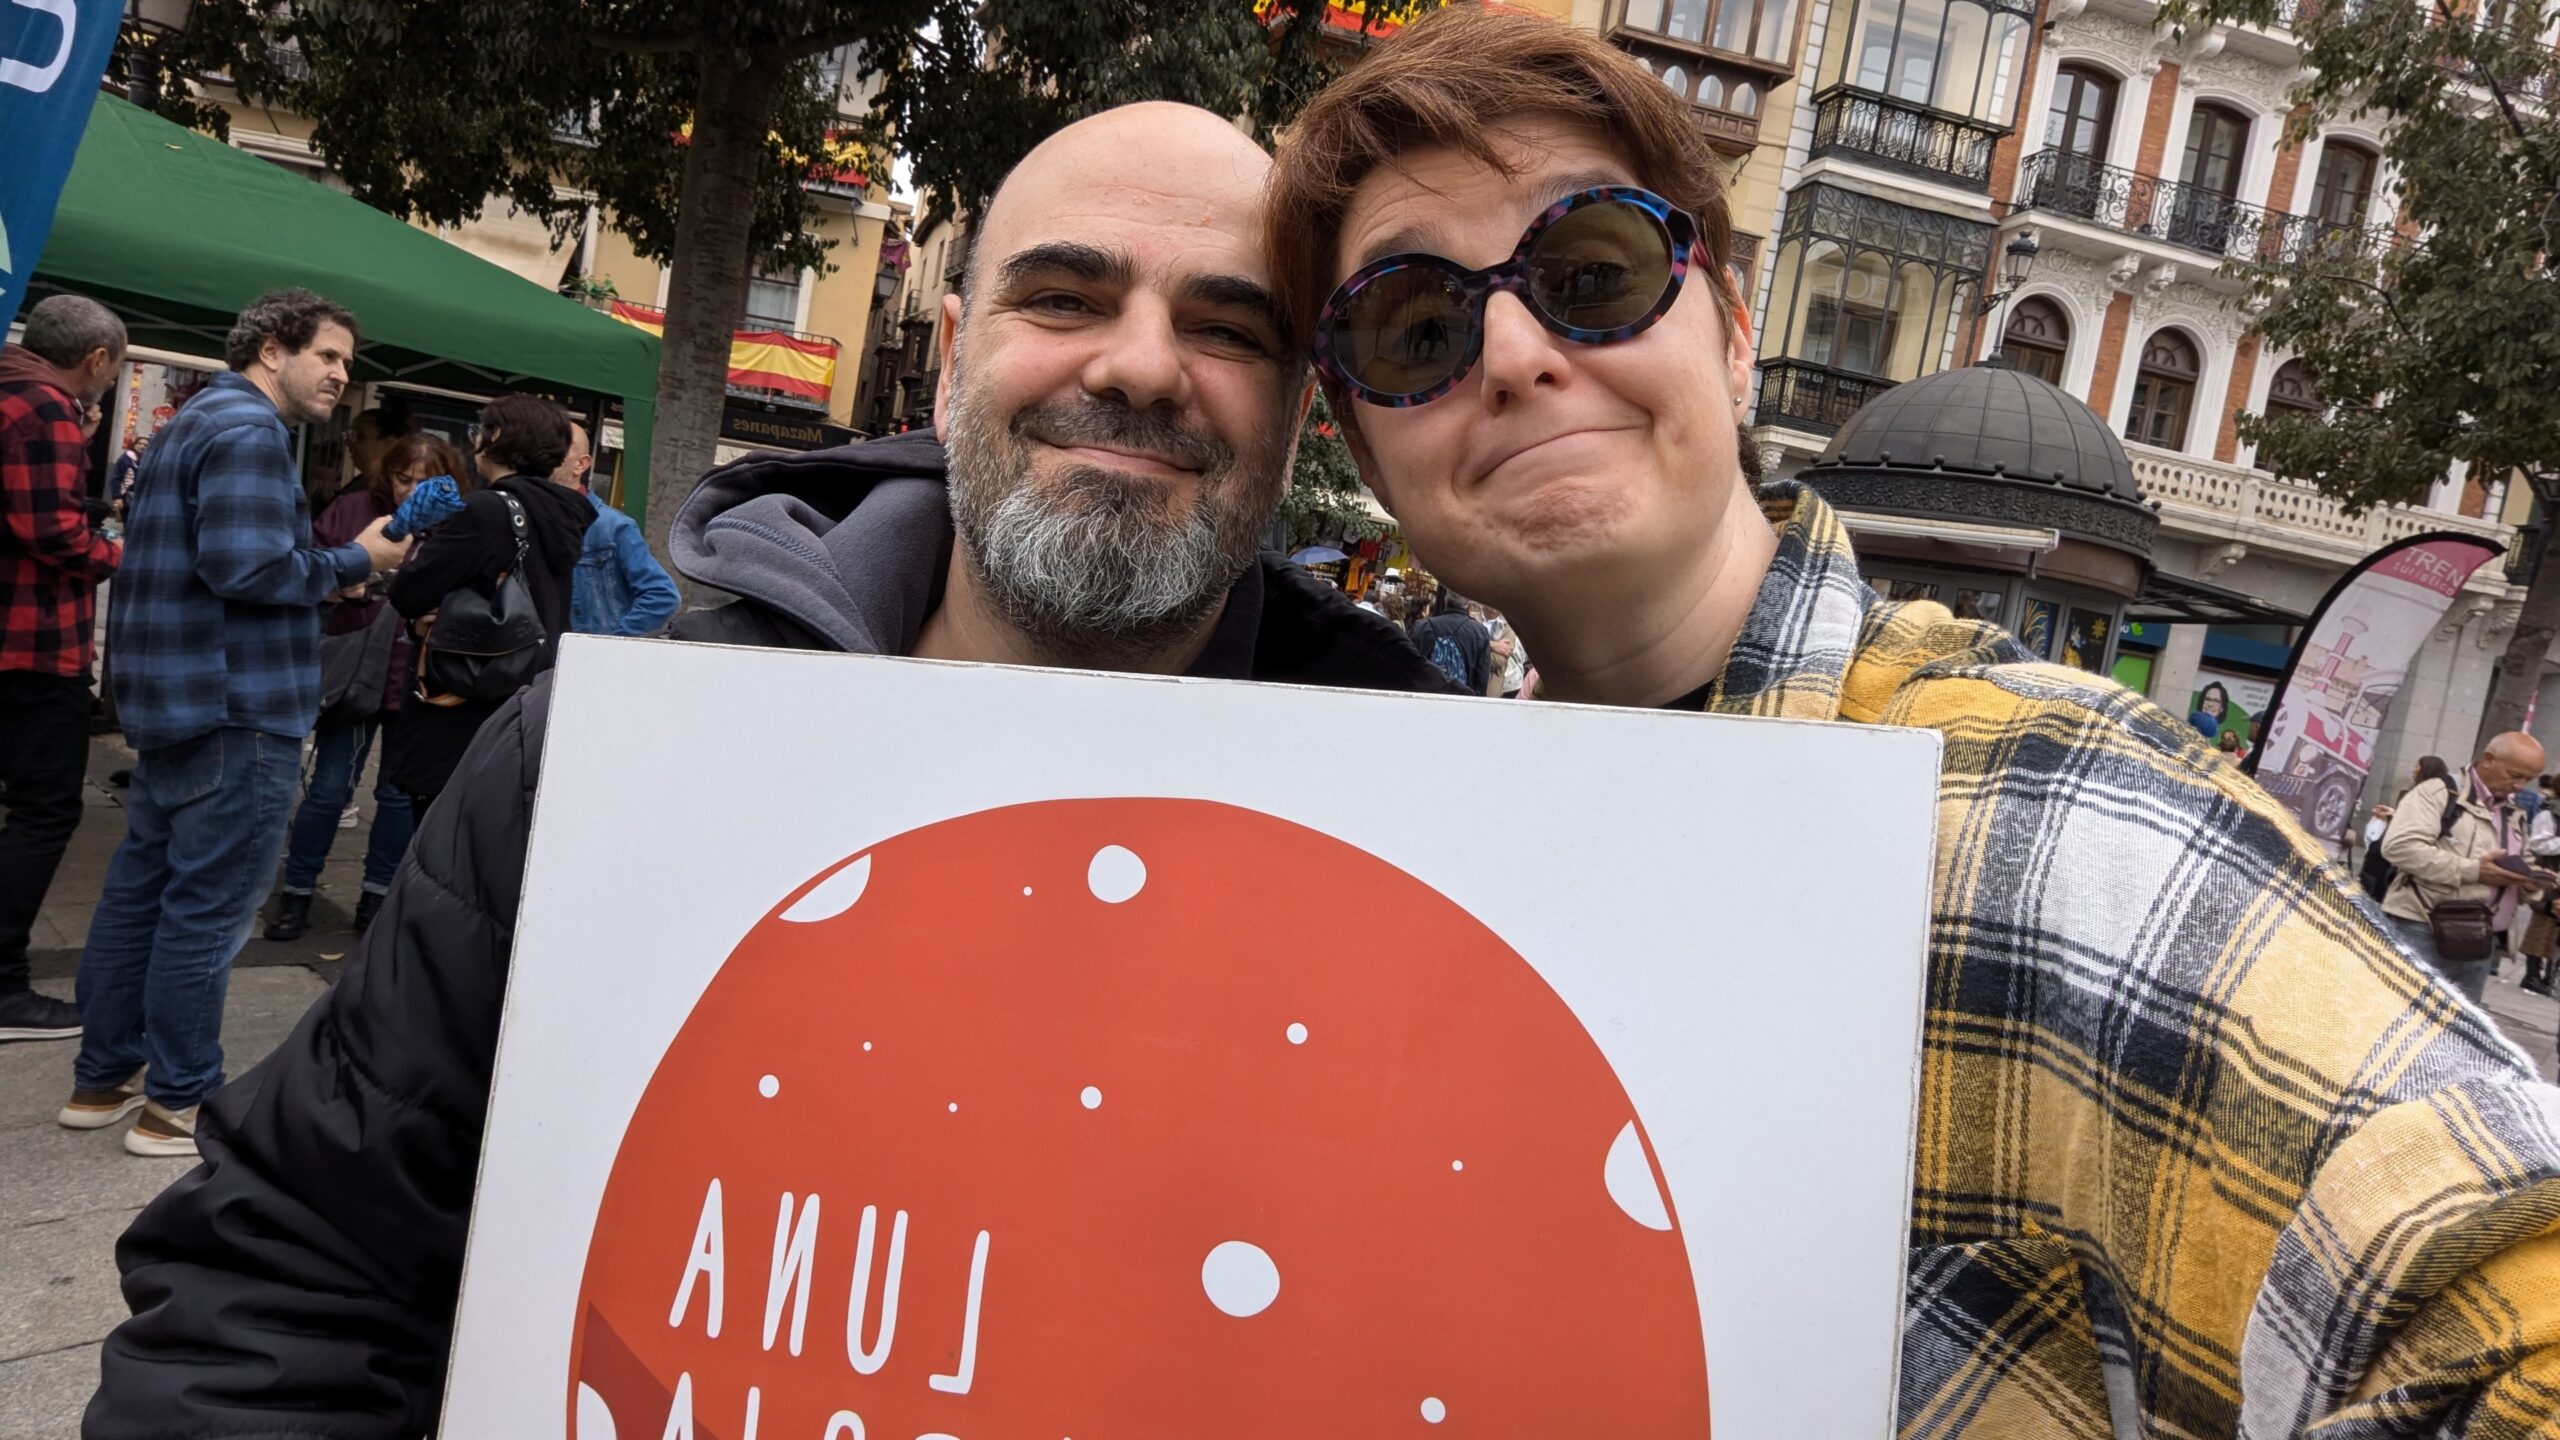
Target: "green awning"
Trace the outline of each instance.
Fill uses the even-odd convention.
[[[218,356],[235,314],[261,293],[284,286],[305,286],[355,313],[363,331],[355,379],[396,380],[480,394],[518,388],[576,391],[622,399],[626,437],[622,493],[634,513],[643,505],[660,341],[323,185],[101,93],[77,152],[34,283],[84,294],[120,312],[136,345]]]

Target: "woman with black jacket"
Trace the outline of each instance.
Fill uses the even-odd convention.
[[[517,545],[510,497],[521,508],[528,530],[523,578],[545,635],[538,668],[547,669],[555,658],[558,638],[569,631],[572,573],[594,513],[581,493],[550,480],[570,449],[569,420],[554,403],[531,395],[506,395],[484,406],[473,429],[474,459],[483,483],[464,497],[464,510],[429,530],[389,583],[389,602],[410,621],[423,661],[435,613],[452,591],[465,587],[494,600],[501,580],[516,566]],[[464,700],[432,692],[412,668],[411,690],[385,761],[392,782],[410,795],[419,819],[450,777],[480,726],[502,706],[504,699]]]

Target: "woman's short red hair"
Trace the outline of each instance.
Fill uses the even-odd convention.
[[[1705,256],[1693,257],[1693,269],[1705,269],[1728,313],[1741,309],[1730,272],[1731,223],[1717,158],[1683,104],[1636,60],[1595,36],[1538,15],[1454,4],[1417,20],[1379,46],[1312,100],[1282,138],[1270,190],[1268,239],[1275,289],[1295,335],[1307,337],[1332,287],[1341,228],[1351,195],[1374,168],[1412,151],[1445,147],[1510,172],[1497,140],[1505,124],[1545,117],[1584,125],[1605,134],[1631,164],[1637,181],[1691,213]]]

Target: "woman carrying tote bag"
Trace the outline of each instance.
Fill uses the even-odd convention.
[[[558,638],[569,630],[571,578],[593,512],[581,494],[550,479],[570,449],[569,421],[556,404],[534,396],[506,395],[489,402],[472,428],[473,457],[482,484],[464,497],[464,510],[426,532],[408,561],[391,578],[389,597],[417,640],[400,724],[388,744],[386,760],[392,782],[410,795],[418,822],[449,779],[478,729],[509,697],[483,687],[489,674],[503,674],[521,684],[554,662]],[[447,609],[456,612],[446,629],[447,651],[481,648],[455,639],[466,618],[479,633],[495,628],[529,642],[530,655],[440,654],[437,627]],[[510,631],[527,603],[540,624]]]

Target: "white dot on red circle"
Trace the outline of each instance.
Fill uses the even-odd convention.
[[[1102,1093],[1097,1086],[1085,1086],[1080,1093],[1080,1101],[1083,1107],[1089,1110],[1098,1109],[1103,1099]]]
[[[1277,1266],[1261,1247],[1239,1240],[1228,1240],[1213,1248],[1204,1261],[1201,1276],[1204,1291],[1215,1307],[1231,1317],[1249,1318],[1268,1308],[1275,1300],[1281,1284]]]
[[[766,1074],[759,1079],[757,1087],[760,1094],[764,1097],[770,1099],[777,1095],[779,1087],[778,1077],[771,1074]]]
[[[956,1113],[959,1107],[956,1102],[950,1102],[947,1108],[950,1113]]]
[[[1097,851],[1088,865],[1088,885],[1094,895],[1108,904],[1124,903],[1140,892],[1146,882],[1146,866],[1135,853],[1122,846],[1110,845]]]
[[[1445,1404],[1438,1397],[1427,1397],[1420,1406],[1422,1416],[1428,1423],[1439,1424],[1444,1420],[1447,1412]]]
[[[1451,1163],[1451,1169],[1455,1172],[1459,1172],[1464,1170],[1464,1162],[1461,1160],[1453,1160]]]
[[[1294,1045],[1303,1045],[1308,1038],[1309,1032],[1306,1024],[1294,1022],[1287,1027],[1286,1034],[1288,1041]]]
[[[864,1041],[861,1047],[863,1051],[870,1052],[873,1048],[872,1042]]]
[[[1025,886],[1021,892],[1026,897],[1032,896],[1034,892],[1032,887]]]

